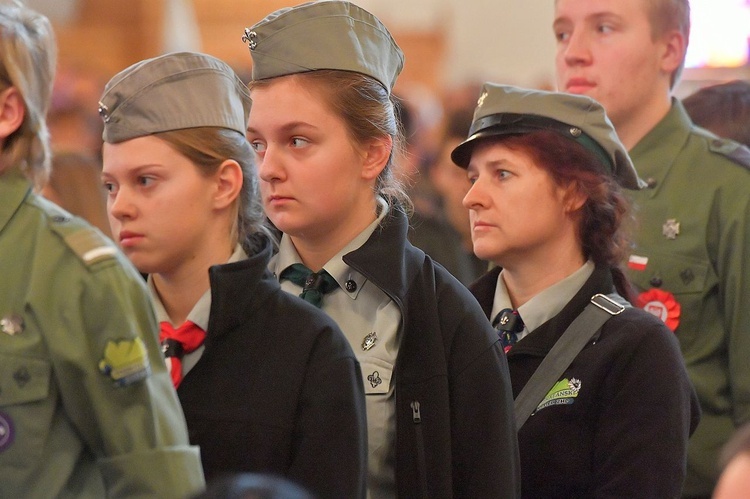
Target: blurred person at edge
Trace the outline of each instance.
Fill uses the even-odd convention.
[[[602,103],[647,189],[629,193],[636,207],[637,226],[626,272],[639,291],[635,303],[661,318],[677,337],[690,378],[696,388],[703,412],[701,422],[690,441],[684,497],[709,497],[718,479],[717,456],[722,446],[737,428],[750,420],[750,306],[750,274],[747,270],[750,255],[750,155],[745,147],[728,139],[720,139],[694,124],[673,91],[683,68],[690,30],[690,12],[688,0],[555,0],[553,30],[557,39],[556,74],[558,91],[586,95]]]
[[[713,499],[747,499],[750,495],[750,424],[746,424],[736,432],[724,447],[721,453],[719,464],[722,471],[713,495]]]
[[[694,124],[706,129],[720,137],[733,140],[750,148],[750,81],[742,80],[734,80],[732,81],[705,86],[683,99],[682,103]],[[716,146],[722,146],[721,141],[717,141]]]
[[[474,108],[472,107],[456,108],[448,111],[445,117],[439,151],[434,164],[428,169],[430,179],[440,197],[441,210],[443,215],[454,231],[452,239],[441,241],[443,245],[456,247],[456,265],[454,275],[467,286],[487,271],[489,263],[477,257],[473,251],[469,211],[463,204],[463,199],[471,186],[465,172],[455,166],[450,156],[453,149],[465,139],[471,126]]]
[[[3,280],[0,297],[0,497],[180,498],[203,489],[204,482],[197,448],[189,446],[185,421],[165,367],[156,337],[156,324],[142,278],[115,246],[96,229],[34,193],[32,187],[40,187],[49,171],[50,150],[45,118],[49,105],[57,50],[49,20],[15,1],[0,4],[0,255],[0,274]]]

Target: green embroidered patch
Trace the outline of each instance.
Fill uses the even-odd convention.
[[[143,342],[139,337],[132,340],[110,341],[106,344],[103,358],[99,363],[99,368],[102,373],[109,376],[118,386],[126,386],[148,377],[150,373],[150,365],[148,361],[147,351]]]

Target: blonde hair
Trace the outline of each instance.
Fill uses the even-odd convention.
[[[0,155],[0,168],[17,167],[38,186],[44,183],[49,173],[51,156],[48,131],[45,119],[50,105],[57,53],[56,43],[51,25],[46,17],[15,1],[11,3],[0,3],[0,84],[3,90],[13,86],[20,93],[25,109],[25,116],[19,128],[5,138]]]
[[[163,132],[154,135],[169,144],[173,149],[193,162],[205,176],[213,175],[225,160],[232,159],[240,165],[243,173],[243,185],[238,199],[237,217],[231,235],[233,242],[239,242],[244,245],[253,234],[261,233],[276,241],[266,223],[259,190],[259,181],[254,160],[254,153],[244,135],[232,130],[215,127],[198,127],[200,128],[182,129]]]

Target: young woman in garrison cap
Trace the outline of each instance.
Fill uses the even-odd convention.
[[[619,267],[628,243],[623,227],[629,212],[620,187],[638,189],[642,184],[601,106],[587,97],[530,90],[487,83],[481,93],[468,139],[452,151],[453,162],[466,169],[472,185],[463,202],[470,212],[474,253],[499,265],[470,287],[499,331],[507,352],[515,400],[524,497],[679,497],[685,475],[687,440],[699,421],[700,411],[674,336],[660,319],[627,303],[629,285]],[[546,371],[547,379],[538,380]]]
[[[365,492],[366,430],[363,389],[358,361],[335,322],[314,307],[283,292],[267,268],[273,249],[262,212],[252,151],[244,136],[251,103],[246,87],[223,61],[198,53],[175,53],[143,61],[123,70],[107,84],[99,106],[104,123],[103,181],[108,193],[108,209],[114,237],[137,268],[148,275],[148,285],[160,324],[162,344],[187,422],[191,442],[199,445],[207,479],[231,472],[262,472],[287,476],[321,497],[359,498]]]
[[[253,103],[248,125],[248,138],[256,153],[264,206],[269,218],[283,234],[279,251],[270,264],[283,289],[317,303],[340,325],[360,361],[366,394],[369,445],[368,490],[369,497],[514,497],[518,492],[518,458],[507,365],[497,337],[473,297],[455,278],[406,240],[408,200],[394,180],[392,158],[400,138],[391,90],[403,64],[403,55],[385,27],[373,15],[346,1],[313,2],[275,12],[244,31],[254,63],[250,87]]]

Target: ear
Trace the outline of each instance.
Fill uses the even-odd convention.
[[[0,140],[3,140],[12,134],[20,127],[25,117],[25,107],[20,93],[15,87],[11,86],[0,93]]]
[[[381,138],[374,139],[363,149],[363,162],[362,177],[367,180],[374,180],[378,177],[385,167],[390,157],[393,146],[393,140],[391,136],[385,136]]]
[[[661,66],[663,71],[671,76],[683,63],[687,47],[687,40],[683,34],[676,30],[671,30],[663,35],[662,39],[663,47],[663,53],[661,59]]]
[[[565,187],[561,187],[564,212],[570,214],[574,213],[580,210],[589,197],[581,190],[577,182],[572,182]]]
[[[219,167],[215,175],[216,187],[214,194],[214,208],[218,210],[231,206],[239,195],[243,185],[243,173],[241,167],[236,160],[226,159]]]

